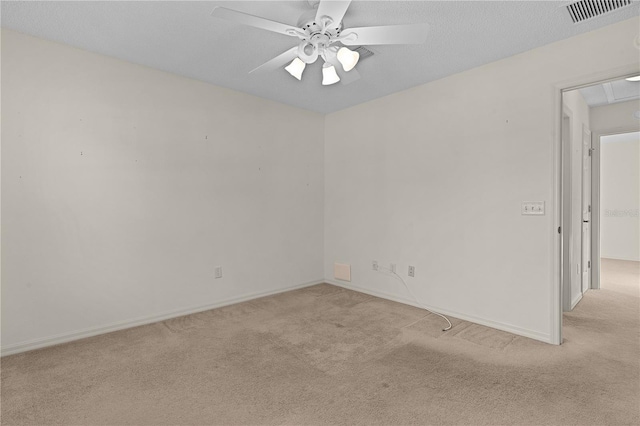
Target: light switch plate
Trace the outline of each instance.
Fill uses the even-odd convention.
[[[522,203],[522,215],[545,215],[545,201],[526,201]]]

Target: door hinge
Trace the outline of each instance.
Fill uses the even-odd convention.
[[[589,205],[588,208],[588,212],[591,213],[591,205]]]
[[[558,227],[558,233],[561,234],[561,227]]]
[[[588,268],[591,268],[591,261],[588,261],[588,266],[587,264]]]
[[[589,148],[588,152],[588,156],[592,156],[592,154],[594,150],[594,148]]]

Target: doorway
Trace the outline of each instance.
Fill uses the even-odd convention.
[[[640,297],[640,132],[627,132],[600,136],[599,141],[599,165],[600,230],[599,234],[600,244],[600,277],[597,284],[599,288],[631,295],[636,297]]]
[[[590,108],[579,89],[563,93],[562,149],[563,155],[563,174],[562,178],[563,188],[563,264],[563,311],[568,312],[574,309],[591,286],[591,220],[592,202],[591,198],[592,150],[590,122]]]
[[[579,308],[581,301],[590,290],[611,287],[640,296],[640,218],[638,213],[640,197],[640,136],[640,78],[625,77],[562,91],[561,152],[561,256],[560,269],[562,310],[565,314]],[[619,254],[620,247],[626,247],[626,254]],[[620,201],[620,192],[624,192],[625,202]],[[630,163],[629,167],[622,167],[623,162]],[[627,140],[628,145],[621,144],[622,139]],[[590,297],[598,297],[596,293]]]

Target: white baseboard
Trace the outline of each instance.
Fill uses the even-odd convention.
[[[324,283],[326,281],[321,279],[289,287],[281,288],[264,292],[257,292],[209,304],[169,311],[157,314],[113,323],[103,326],[94,327],[85,329],[27,341],[9,345],[5,345],[0,348],[0,352],[1,356],[5,356],[42,348],[111,332],[130,328],[162,321],[169,319],[239,303],[263,297]]]
[[[553,344],[550,334],[541,333],[533,330],[530,330],[515,326],[486,319],[447,310],[423,304],[427,309],[463,320],[471,322],[503,331],[541,341],[545,343]],[[368,289],[351,284],[344,283],[326,278],[324,282],[340,287],[360,292],[385,299],[417,307],[421,307],[417,302],[387,293]]]
[[[572,311],[581,300],[583,296],[583,294],[582,293],[578,293],[576,297],[572,300],[571,305],[571,309]]]

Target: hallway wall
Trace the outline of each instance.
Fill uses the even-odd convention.
[[[601,257],[612,259],[640,261],[640,132],[603,136],[600,145],[601,184],[600,188],[601,194]]]

